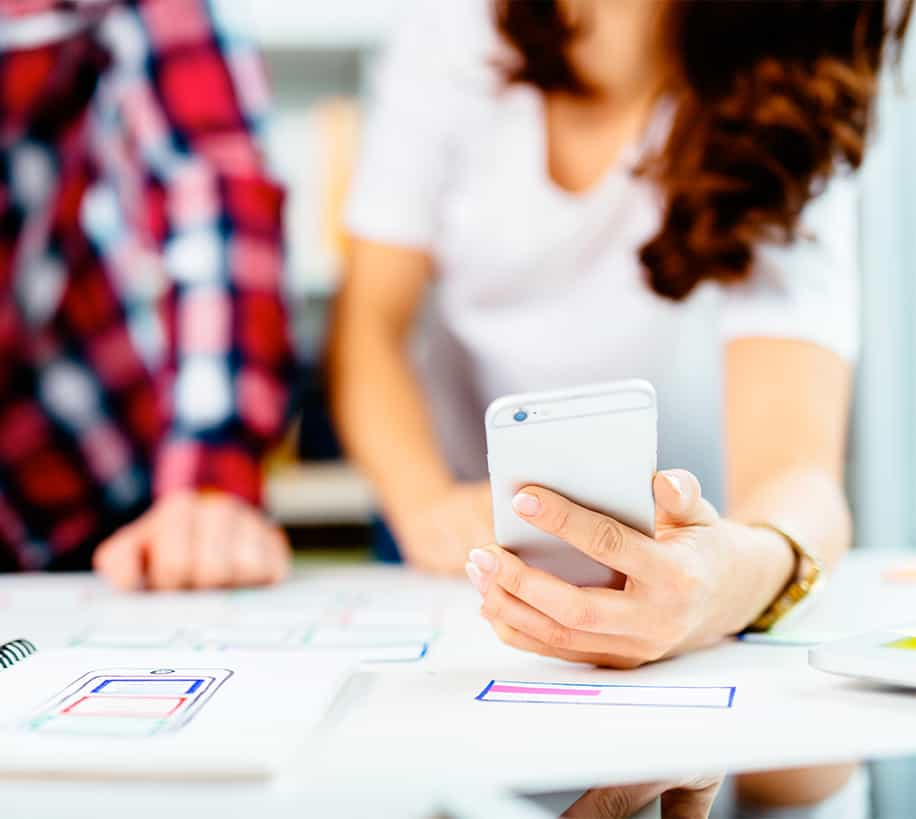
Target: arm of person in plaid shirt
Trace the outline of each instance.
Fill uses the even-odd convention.
[[[137,0],[114,12],[105,32],[115,56],[122,125],[144,171],[144,208],[151,232],[161,248],[169,285],[164,305],[169,350],[161,382],[169,417],[168,431],[157,454],[154,478],[155,504],[152,511],[100,548],[96,565],[120,585],[136,586],[147,564],[146,582],[154,587],[205,586],[269,581],[281,576],[288,550],[275,529],[256,512],[261,492],[261,455],[283,429],[291,361],[288,326],[281,293],[283,191],[269,179],[253,133],[269,102],[265,80],[255,51],[220,28],[217,14],[205,0]],[[255,544],[238,542],[240,530]],[[114,559],[123,555],[131,556],[125,564]]]

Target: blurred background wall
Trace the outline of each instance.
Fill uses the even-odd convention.
[[[859,369],[849,477],[860,546],[889,547],[916,546],[916,360],[916,327],[913,320],[916,307],[916,36],[912,26],[899,73],[885,75],[878,113],[878,132],[862,177],[862,356]]]

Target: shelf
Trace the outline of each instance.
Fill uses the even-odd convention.
[[[266,502],[271,515],[283,525],[366,524],[370,521],[374,507],[372,495],[368,485],[349,465],[338,462],[294,464],[274,468],[269,472],[266,487]]]
[[[370,50],[379,45],[390,31],[407,0],[332,0],[328,1],[308,0],[273,0],[248,4],[247,18],[238,17],[246,14],[245,7],[246,0],[219,0],[238,19],[246,19],[251,34],[263,49],[278,51],[313,50]]]

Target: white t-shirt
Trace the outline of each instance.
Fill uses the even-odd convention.
[[[421,371],[445,451],[459,476],[470,479],[486,477],[482,414],[488,402],[502,394],[631,377],[647,378],[659,395],[659,467],[684,467],[697,473],[714,503],[722,498],[722,372],[724,344],[739,337],[772,337],[808,340],[852,360],[857,349],[856,186],[852,177],[836,177],[803,214],[803,235],[792,246],[758,245],[751,277],[737,286],[721,287],[707,282],[681,303],[664,299],[650,290],[637,251],[660,227],[662,200],[658,189],[630,172],[641,152],[664,143],[673,111],[660,104],[640,146],[634,146],[587,193],[574,195],[556,186],[547,172],[542,96],[530,86],[504,87],[491,62],[501,45],[489,17],[489,0],[425,1],[408,18],[379,65],[375,94],[347,216],[348,227],[361,238],[428,250],[435,262],[436,282],[425,324]]]

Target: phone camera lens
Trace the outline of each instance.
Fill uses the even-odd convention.
[[[523,410],[518,410],[513,417],[515,421],[520,423],[525,421],[528,417],[528,413]]]

